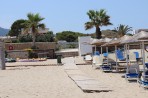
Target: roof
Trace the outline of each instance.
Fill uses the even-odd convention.
[[[133,37],[131,36],[125,35],[117,39],[114,39],[103,45],[101,46],[113,46],[118,45],[122,43],[127,41]]]
[[[102,39],[94,39],[89,43],[92,45],[101,45],[106,43],[112,40],[109,38],[104,38]]]
[[[78,52],[78,51],[77,47],[76,49],[62,49],[58,51],[54,52],[56,53],[60,53],[67,52]]]

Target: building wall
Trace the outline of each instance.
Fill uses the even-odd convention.
[[[32,44],[32,42],[27,42],[29,43],[5,43],[5,50],[9,50],[9,47],[12,46],[13,48],[13,50],[22,50],[26,49],[31,48]],[[36,42],[36,46],[40,48],[39,49],[45,50],[50,49],[54,49],[55,51],[56,47],[56,43],[54,42]]]
[[[91,54],[92,52],[92,47],[93,46],[89,45],[91,37],[92,36],[82,36],[84,37],[80,37],[78,38],[79,42],[79,56],[86,55],[87,54]]]
[[[78,56],[78,52],[62,52],[57,54],[61,54],[63,58],[64,57],[73,57]]]
[[[17,58],[26,59],[30,56],[29,55],[28,51],[24,50],[7,50],[7,58]],[[50,50],[33,50],[33,52],[37,54],[39,58],[45,58],[46,57],[51,59],[55,58],[55,51],[52,49],[48,49]]]
[[[24,59],[28,58],[28,52],[24,50],[19,50],[15,51],[17,50],[13,50],[11,51],[7,51],[7,55],[8,53],[7,57],[10,58],[19,58]]]
[[[26,49],[30,49],[32,45],[32,43],[28,42],[30,43],[5,43],[5,50],[7,51],[8,55],[7,57],[14,58],[21,58],[23,59],[28,58],[28,51],[24,50]],[[36,46],[40,48],[37,50],[32,50],[35,52],[41,57],[46,56],[49,58],[53,59],[55,56],[56,43],[54,42],[36,42]],[[13,47],[13,50],[9,50],[10,45],[11,46]]]
[[[78,48],[78,42],[58,42],[58,45],[59,49],[63,49],[72,48]],[[70,46],[74,46],[75,47],[70,47]]]

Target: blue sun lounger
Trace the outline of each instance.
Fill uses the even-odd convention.
[[[139,71],[140,69],[138,64],[134,64],[127,67],[127,73],[125,74],[125,78],[127,81],[134,80],[138,81]]]
[[[107,61],[108,53],[103,53],[103,56],[106,58],[104,60],[107,64],[104,64],[101,66],[101,68],[104,72],[111,72],[112,70],[111,70],[111,65],[110,64],[107,63],[108,61]],[[107,65],[107,64],[109,64]]]
[[[127,59],[125,59],[122,51],[120,50],[116,50],[116,55],[120,62],[121,61],[125,61]]]
[[[139,75],[139,80],[138,81],[141,87],[146,88],[144,89],[148,89],[148,69],[144,74],[143,76],[141,72],[141,75]]]

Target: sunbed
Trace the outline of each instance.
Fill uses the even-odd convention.
[[[146,72],[143,72],[139,75],[138,82],[140,85],[142,87],[146,89],[148,89],[148,70],[144,71]]]
[[[136,80],[137,81],[138,80],[138,76],[139,72],[140,69],[138,64],[131,64],[133,65],[128,65],[127,70],[125,75],[125,79],[128,81],[132,80]]]
[[[102,67],[103,63],[103,58],[100,54],[100,56],[96,55],[94,57],[93,55],[92,67],[96,66],[94,67],[99,68],[100,68],[101,65]]]

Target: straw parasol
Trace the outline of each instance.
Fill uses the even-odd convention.
[[[133,36],[124,35],[120,40],[120,44],[124,44],[129,43],[129,41],[133,39]]]
[[[148,41],[148,32],[144,31],[142,31],[138,34],[138,38],[137,39],[139,40]]]
[[[94,45],[101,45],[105,43],[103,40],[96,39],[92,39],[94,40],[89,44]]]
[[[89,43],[92,45],[98,45],[98,46],[106,43],[110,41],[112,39],[108,38],[105,38],[101,39],[94,39]]]
[[[101,46],[112,46],[111,42],[112,43],[113,43],[117,41],[117,38],[115,38],[106,43]],[[113,44],[113,46],[114,46],[114,45]]]
[[[110,41],[112,39],[108,38],[105,38],[101,39],[93,39],[91,43],[90,44],[95,46],[95,52],[96,50],[96,46],[100,46]],[[101,55],[102,53],[102,46],[101,48]]]
[[[143,70],[145,74],[146,69],[145,68],[145,52],[144,54],[145,50],[145,47],[144,42],[148,41],[148,32],[142,31],[141,31],[137,39],[142,42],[142,48],[141,48],[143,51]],[[144,79],[145,81],[145,76]]]
[[[129,44],[134,43],[139,43],[141,39],[142,40],[148,40],[148,32],[142,31],[134,35],[128,40],[121,42],[122,44],[131,43]],[[140,39],[140,40],[139,41],[139,39]]]
[[[115,46],[115,52],[117,50],[117,46],[121,44],[121,42],[127,41],[127,40],[131,39],[131,36],[125,35],[122,37],[117,39],[117,38],[114,39],[107,43],[101,46],[106,46],[107,49],[106,50],[108,53],[108,46]],[[116,57],[116,72],[117,70],[117,55]]]

